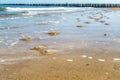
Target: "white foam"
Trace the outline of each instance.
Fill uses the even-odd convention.
[[[120,61],[120,58],[113,58],[114,61]]]
[[[26,57],[14,58],[10,58],[0,59],[0,63],[9,63],[17,61],[24,60],[33,59],[35,57],[29,56],[31,57]]]
[[[33,11],[46,10],[64,10],[67,9],[63,7],[51,8],[15,8],[7,7],[7,10],[10,11]]]
[[[18,41],[16,41],[14,42],[9,45],[14,46],[19,43],[18,42]]]
[[[65,61],[72,62],[73,62],[73,59],[68,59]]]
[[[98,61],[105,62],[105,59],[97,59]]]
[[[82,58],[86,58],[88,56],[85,55],[81,55]]]
[[[6,61],[4,60],[0,60],[1,63],[2,61],[2,63]]]
[[[88,57],[88,59],[93,59],[93,57]]]

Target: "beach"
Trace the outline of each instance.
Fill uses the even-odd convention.
[[[120,78],[120,34],[119,22],[120,20],[120,11],[109,8],[88,8],[66,7],[48,7],[50,8],[42,7],[28,7],[24,6],[20,7],[21,6],[14,6],[16,7],[10,6],[12,7],[6,7],[6,9],[1,11],[0,16],[0,80],[119,80]]]

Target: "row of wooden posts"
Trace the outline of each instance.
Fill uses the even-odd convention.
[[[80,3],[82,4],[70,4],[66,3],[64,4],[1,4],[4,5],[20,5],[33,6],[59,6],[72,7],[105,7],[103,8],[112,7],[120,7],[120,4],[96,4],[98,3],[94,4],[96,3],[92,4],[94,3],[84,4]]]

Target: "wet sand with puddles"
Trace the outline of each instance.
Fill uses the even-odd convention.
[[[115,11],[111,9],[101,9],[97,8],[99,9],[89,9],[80,11],[66,12],[59,14],[55,15],[55,20],[57,15],[59,22],[60,23],[53,23],[49,22],[48,24],[39,22],[35,22],[40,19],[34,20],[37,17],[34,18],[32,23],[31,24],[25,23],[29,25],[28,26],[24,25],[21,24],[22,27],[12,26],[14,27],[6,28],[0,28],[1,31],[4,31],[0,35],[0,80],[119,80],[120,78],[120,35],[119,37],[120,32],[119,23],[120,19],[118,18],[120,12],[119,11]],[[5,30],[8,30],[8,33],[4,33]],[[23,29],[23,32],[19,32],[22,31]],[[35,25],[38,24],[40,25]]]

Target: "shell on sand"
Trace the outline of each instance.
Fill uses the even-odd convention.
[[[24,41],[31,41],[33,39],[30,37],[25,37],[20,40]]]
[[[49,32],[48,35],[53,36],[59,35],[61,33],[57,32]]]
[[[0,43],[3,43],[2,39],[1,41],[0,39]]]
[[[31,50],[42,51],[46,49],[46,47],[42,46],[37,46],[32,48],[31,49]]]
[[[55,50],[44,50],[46,51],[42,51],[41,54],[44,55],[51,55],[56,54],[57,51]]]

